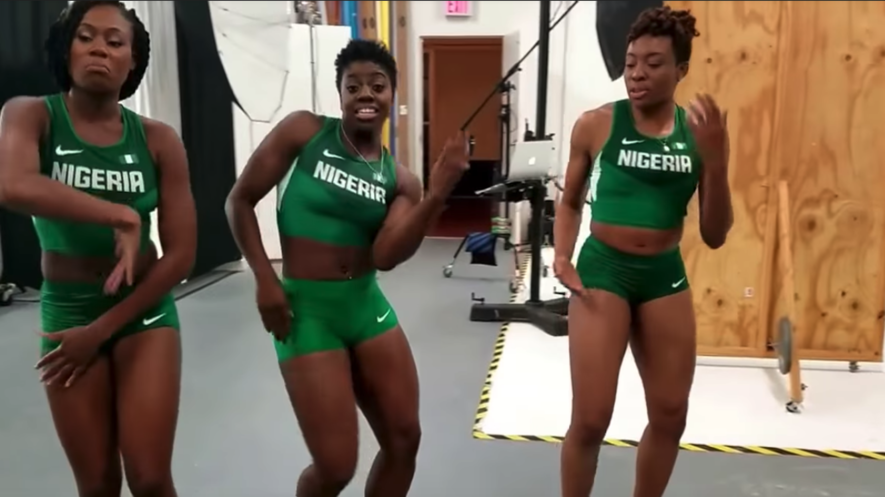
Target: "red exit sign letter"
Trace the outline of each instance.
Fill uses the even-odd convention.
[[[445,15],[451,17],[468,17],[472,15],[472,2],[468,1],[445,1]]]

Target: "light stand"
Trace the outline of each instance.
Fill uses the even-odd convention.
[[[512,113],[511,112],[511,91],[516,87],[508,81],[502,81],[499,90],[502,96],[501,110],[499,116],[499,148],[502,154],[502,159],[494,182],[497,183],[504,181],[508,176],[510,168],[511,124]],[[499,202],[504,202],[504,217],[509,218],[510,210],[506,195],[499,195]]]
[[[540,297],[541,268],[543,264],[541,253],[543,237],[544,209],[547,187],[547,178],[518,183],[518,185],[508,185],[508,189],[518,189],[529,198],[531,207],[530,230],[532,234],[530,242],[531,265],[529,298],[524,304],[508,303],[486,304],[484,299],[473,297],[475,304],[471,307],[470,320],[482,322],[530,322],[548,334],[554,336],[567,336],[567,299],[560,298],[544,302]],[[550,139],[546,133],[547,94],[549,63],[549,39],[550,31],[563,20],[579,2],[573,2],[561,17],[549,26],[550,12],[550,0],[541,0],[540,8],[539,40],[505,75],[502,81],[505,82],[520,70],[519,66],[531,53],[534,49],[539,48],[536,129],[532,136],[538,140]],[[500,82],[494,90],[471,116],[462,128],[464,130],[490,99],[500,91]]]

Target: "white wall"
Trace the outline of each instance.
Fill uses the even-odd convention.
[[[627,97],[622,79],[611,81],[599,49],[595,27],[596,19],[596,1],[581,1],[550,34],[546,127],[547,133],[553,133],[559,154],[559,163],[555,165],[560,175],[564,173],[569,152],[568,144],[572,126],[581,113],[611,101]],[[513,3],[494,1],[476,1],[474,5],[474,15],[469,18],[446,18],[439,2],[410,2],[410,31],[409,73],[410,94],[409,107],[412,144],[421,144],[423,139],[422,86],[422,36],[505,36],[505,57],[509,58],[508,42],[511,37],[518,38],[519,54],[514,57],[518,60],[539,38],[539,1],[520,2],[518,9]],[[517,139],[521,139],[525,120],[534,131],[537,105],[538,49],[522,65],[522,70],[512,81],[517,88],[514,111],[518,125]],[[567,10],[572,1],[555,1],[551,8],[551,23]],[[514,220],[516,238],[520,240],[519,225],[524,223],[529,210],[523,205],[513,209],[522,219]],[[589,209],[586,210],[579,241],[589,235]],[[411,164],[422,164],[422,148],[413,146]],[[414,168],[421,175],[421,168]]]
[[[563,169],[568,155],[567,142],[573,123],[582,112],[603,104],[626,96],[623,82],[610,80],[599,49],[595,28],[595,1],[581,1],[550,35],[546,128],[548,133],[555,133]],[[446,18],[439,2],[410,2],[410,30],[409,77],[410,91],[409,107],[412,143],[422,144],[422,51],[421,36],[504,36],[515,34],[519,37],[520,57],[537,41],[539,32],[539,1],[522,1],[517,9],[513,3],[494,1],[476,1],[473,16],[469,18]],[[522,70],[513,80],[518,92],[516,105],[520,137],[526,118],[533,130],[536,113],[538,49],[522,65]],[[570,5],[571,1],[554,1],[551,10],[553,19],[558,18]],[[421,164],[421,147],[412,147],[411,163]]]

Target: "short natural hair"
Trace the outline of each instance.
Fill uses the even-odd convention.
[[[395,93],[397,82],[397,65],[393,56],[385,45],[381,42],[372,40],[356,39],[352,39],[338,54],[335,61],[336,75],[336,85],[340,92],[344,72],[350,65],[356,62],[369,62],[374,63],[381,67],[391,82],[391,88]]]

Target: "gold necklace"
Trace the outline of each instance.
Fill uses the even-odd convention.
[[[353,143],[343,129],[343,121],[339,126],[340,132],[347,142],[357,154],[362,161],[366,164],[373,173],[373,179],[379,183],[383,184],[386,182],[386,178],[384,174],[384,166],[385,150],[383,146],[381,148],[381,155],[380,160],[381,164],[380,169],[376,170]]]

